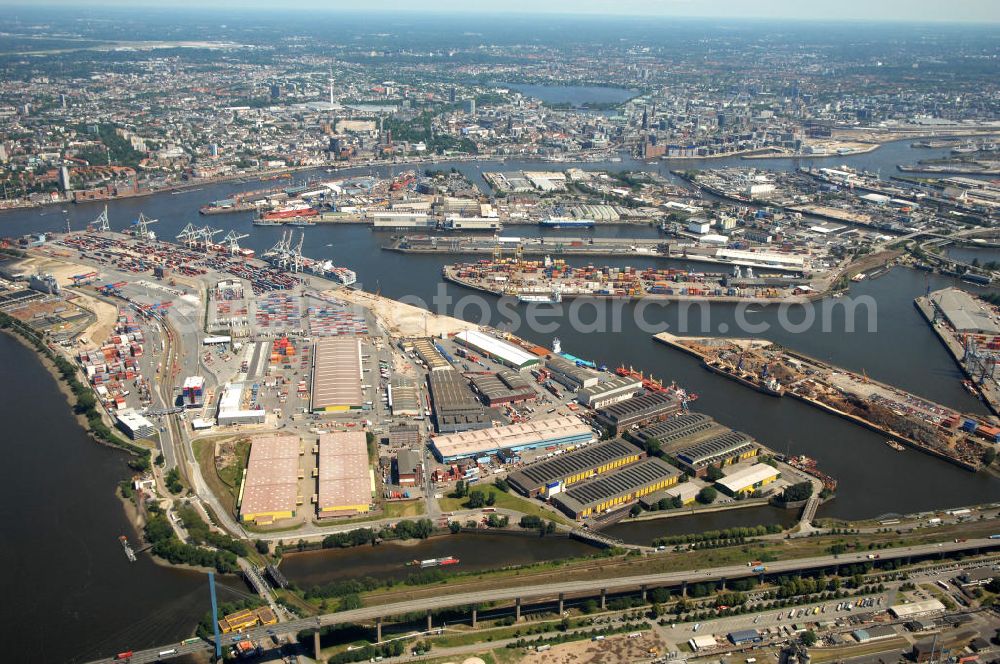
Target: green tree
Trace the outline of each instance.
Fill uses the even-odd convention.
[[[717,497],[717,490],[712,487],[705,487],[701,489],[697,495],[698,502],[708,505],[714,502]]]
[[[815,645],[818,640],[818,638],[814,631],[810,630],[807,630],[800,635],[800,642],[807,647],[811,647]]]

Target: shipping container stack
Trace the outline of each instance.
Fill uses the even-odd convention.
[[[78,360],[88,380],[102,401],[108,408],[126,408],[126,397],[130,392],[129,383],[139,391],[140,399],[148,398],[148,391],[145,387],[146,383],[139,370],[138,358],[143,354],[143,333],[131,314],[123,310],[119,310],[119,315],[111,335],[105,344],[100,347],[83,350],[79,353]]]

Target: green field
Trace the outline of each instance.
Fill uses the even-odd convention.
[[[495,502],[492,507],[514,511],[529,515],[534,515],[546,520],[551,520],[574,528],[576,524],[564,516],[551,510],[546,509],[538,502],[522,498],[510,493],[501,491],[491,484],[476,484],[470,487],[470,491],[481,491],[485,494],[494,494]],[[468,499],[446,496],[438,501],[441,511],[448,512],[468,509],[465,505]]]

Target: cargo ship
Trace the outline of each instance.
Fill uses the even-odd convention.
[[[283,222],[279,220],[266,219],[262,216],[258,216],[253,219],[252,226],[279,226],[283,225]]]
[[[596,224],[595,220],[554,217],[539,221],[539,226],[547,228],[593,228]]]
[[[307,219],[301,218],[296,218],[289,221],[284,222],[284,225],[291,226],[299,227],[310,226],[314,226],[317,224],[315,222]]]
[[[328,264],[324,264],[324,269],[328,275],[333,277],[343,285],[354,285],[357,281],[357,276],[355,272],[347,268],[334,266],[328,262]]]
[[[549,293],[533,293],[527,292],[519,293],[517,297],[520,303],[535,303],[556,304],[562,302],[562,293],[558,286]]]
[[[896,441],[889,439],[888,438],[885,442],[887,446],[897,451],[904,451],[906,447]]]
[[[422,568],[430,568],[434,567],[454,565],[461,561],[457,558],[448,556],[441,558],[436,558],[421,560],[414,560],[407,564],[410,566],[418,566]]]
[[[261,215],[261,218],[265,220],[290,220],[302,217],[312,217],[318,215],[318,210],[306,203],[302,202],[285,205],[284,207],[266,212]]]

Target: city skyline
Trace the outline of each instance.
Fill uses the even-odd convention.
[[[768,20],[901,22],[901,23],[1000,22],[1000,5],[989,0],[960,0],[946,5],[930,0],[886,0],[875,5],[861,0],[846,0],[835,4],[806,5],[788,0],[763,0],[750,6],[737,0],[713,0],[709,2],[695,2],[691,0],[659,0],[655,2],[624,0],[611,6],[601,0],[547,0],[539,3],[526,0],[511,0],[503,8],[483,3],[466,5],[456,10],[453,4],[440,0],[428,0],[415,7],[413,3],[400,0],[378,0],[364,7],[369,12],[447,12],[453,14],[496,14],[652,16],[666,18],[722,18]],[[143,9],[241,9],[266,10],[275,8],[273,3],[263,0],[210,0],[206,3],[195,0],[177,0],[173,2],[147,3]],[[0,7],[32,7],[51,6],[84,8],[91,7],[134,7],[133,3],[122,0],[81,1],[77,0],[40,0],[29,5],[20,0],[0,0]],[[340,0],[305,0],[294,8],[300,11],[358,11],[357,5]],[[280,7],[283,13],[289,7]]]

